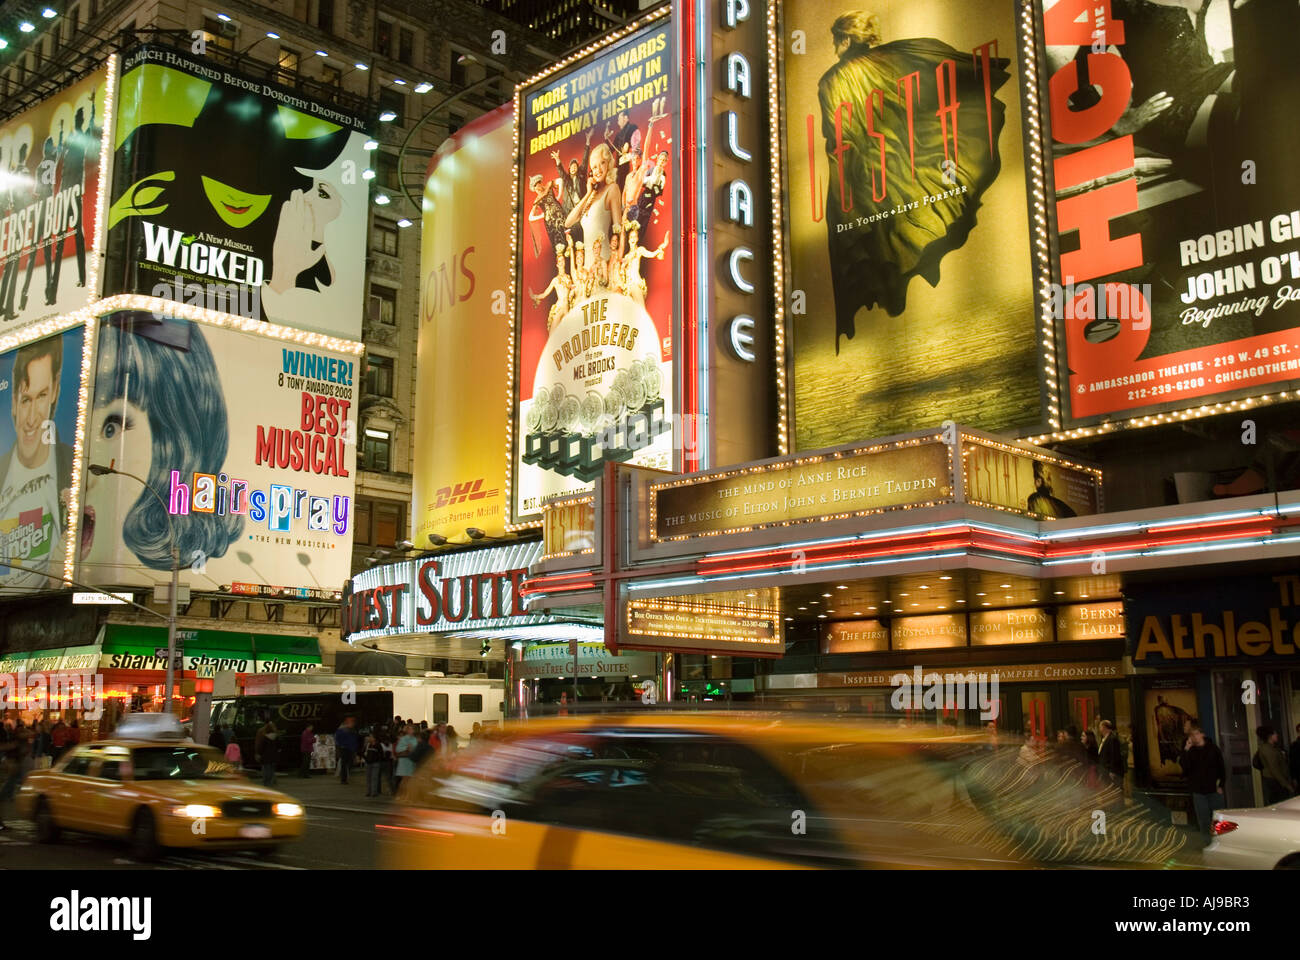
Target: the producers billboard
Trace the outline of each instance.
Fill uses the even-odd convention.
[[[354,340],[361,331],[368,197],[366,139],[360,119],[268,83],[250,80],[174,51],[145,47],[125,55],[116,122],[112,201],[108,216],[108,259],[104,293],[132,293],[160,297]]]
[[[101,320],[94,391],[86,444],[88,463],[133,475],[87,473],[81,531],[79,579],[94,586],[165,583],[171,567],[169,529],[175,531],[184,581],[200,592],[256,583],[336,591],[351,572],[359,358],[215,325],[124,311]]]
[[[0,125],[0,332],[70,312],[85,305],[93,296],[95,230],[99,188],[101,152],[108,74],[103,68]]]
[[[1002,433],[1042,421],[1022,116],[1023,81],[1018,54],[1020,4],[1010,0],[888,0],[870,5],[870,13],[820,0],[792,0],[782,5],[783,95],[789,260],[787,302],[793,349],[794,447],[806,450],[911,430],[947,419]]]
[[[429,535],[438,535],[452,542],[468,542],[467,528],[478,528],[491,537],[504,534],[507,466],[501,454],[509,423],[508,410],[502,402],[513,313],[504,292],[510,288],[510,191],[498,188],[513,176],[513,109],[509,104],[479,118],[444,141],[431,163],[424,190],[421,262],[421,310],[417,356],[420,375],[416,395],[416,451],[413,469],[413,542],[422,547],[430,546]]]
[[[72,486],[74,438],[76,434],[84,336],[84,327],[78,326],[53,336],[33,341],[0,356],[0,460],[0,596],[10,593],[63,588],[61,580],[49,580],[45,574],[64,577],[65,537]]]
[[[664,18],[602,49],[598,54],[522,88],[517,96],[519,141],[517,267],[518,274],[517,399],[513,436],[512,516],[518,524],[539,519],[544,498],[584,490],[609,460],[667,469],[673,467],[673,266],[674,262],[672,34],[668,19]]]
[[[1076,423],[1204,405],[1225,397],[1268,393],[1300,378],[1300,180],[1294,160],[1300,141],[1295,112],[1300,96],[1294,49],[1300,30],[1300,6],[1265,2],[1182,4],[1046,0],[1042,27],[1048,62],[1044,74],[1047,123],[1052,144],[1059,251],[1053,298],[1065,420]]]

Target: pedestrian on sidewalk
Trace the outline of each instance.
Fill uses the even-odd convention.
[[[315,746],[314,724],[308,723],[300,736],[300,755],[299,778],[310,778],[313,751]]]
[[[381,762],[381,794],[383,784],[387,783],[390,796],[396,796],[395,765],[393,734],[387,729],[383,729],[379,738],[383,756]]]
[[[359,746],[359,741],[355,728],[357,719],[353,716],[347,716],[335,733],[335,743],[338,756],[339,779],[341,783],[345,784],[349,783],[349,773]]]
[[[279,732],[271,720],[259,733],[261,741],[259,760],[262,768],[262,779],[265,786],[270,787],[275,785],[275,778],[279,752]]]
[[[373,797],[382,794],[382,785],[381,780],[383,753],[382,745],[377,735],[372,731],[366,738],[363,754],[366,779],[366,797]]]
[[[1270,727],[1266,725],[1256,728],[1259,745],[1252,763],[1261,773],[1263,790],[1264,806],[1270,806],[1282,802],[1292,795],[1293,789],[1286,760],[1279,743],[1279,734]]]
[[[1210,842],[1214,811],[1222,808],[1225,802],[1224,789],[1226,782],[1226,769],[1222,753],[1210,738],[1206,737],[1200,725],[1194,723],[1188,726],[1189,732],[1179,759],[1183,773],[1189,781],[1196,818],[1205,845]]]
[[[403,730],[403,734],[396,743],[394,754],[396,758],[395,789],[400,789],[401,781],[415,772],[413,755],[419,742],[414,735],[414,727],[408,724]]]

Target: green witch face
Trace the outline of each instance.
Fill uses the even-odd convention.
[[[244,228],[256,220],[264,213],[268,206],[271,198],[271,194],[255,194],[242,191],[207,176],[201,176],[204,191],[215,212],[225,223],[235,228]]]

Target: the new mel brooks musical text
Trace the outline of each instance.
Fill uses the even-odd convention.
[[[255,464],[300,474],[349,478],[346,462],[346,444],[355,443],[355,425],[350,419],[356,362],[283,347],[277,388],[299,394],[300,421],[292,425],[259,423],[252,426]],[[254,523],[265,524],[270,534],[331,533],[342,537],[349,530],[351,497],[344,495],[321,495],[309,485],[299,486],[295,483],[270,483],[265,490],[231,475],[194,474],[192,480],[172,470],[169,509],[172,514],[195,512],[245,515]],[[313,540],[277,538],[273,542],[326,546]],[[255,534],[254,539],[271,542],[271,536]]]

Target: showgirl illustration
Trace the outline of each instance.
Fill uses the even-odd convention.
[[[877,16],[854,10],[838,17],[830,27],[838,62],[825,72],[818,84],[822,131],[829,162],[825,203],[826,220],[838,336],[853,338],[857,311],[881,306],[893,317],[905,310],[908,285],[916,275],[937,287],[942,257],[963,245],[975,224],[982,195],[998,176],[1001,163],[996,147],[1005,118],[1005,104],[992,95],[1010,79],[1007,58],[988,58],[990,100],[987,104],[981,61],[936,39],[920,38],[882,42]],[[934,77],[943,76],[950,87],[945,98],[955,113],[916,108],[910,117],[905,92],[915,82],[932,84],[916,95],[934,99]],[[860,218],[925,198],[933,198],[865,225]],[[867,129],[864,103],[875,113],[874,136]]]

